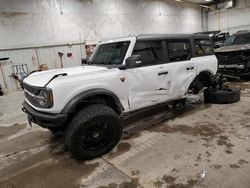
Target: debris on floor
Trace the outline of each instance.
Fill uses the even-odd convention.
[[[72,158],[63,144],[63,135],[53,136],[50,132],[35,125],[31,128],[27,125],[26,115],[21,112],[21,104],[23,100],[23,92],[18,92],[7,95],[0,98],[1,109],[0,124],[0,187],[37,188],[49,187],[54,188],[58,187],[63,188],[75,187],[88,188],[161,188],[168,187],[172,188],[179,187],[249,187],[250,151],[250,108],[249,104],[250,100],[250,84],[243,84],[242,97],[240,102],[234,104],[220,105],[203,104],[192,99],[188,105],[178,107],[172,111],[166,106],[129,117],[123,122],[129,125],[125,130],[126,134],[114,150],[108,154],[91,161],[78,161]],[[6,101],[10,98],[11,94],[13,106],[8,106]],[[220,181],[226,177],[231,177],[224,181]]]

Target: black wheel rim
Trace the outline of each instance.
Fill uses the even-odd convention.
[[[113,133],[112,125],[108,122],[101,122],[97,121],[99,122],[95,122],[84,131],[84,133],[81,138],[81,142],[83,149],[85,149],[93,151],[98,150],[104,147],[109,144],[112,139]]]

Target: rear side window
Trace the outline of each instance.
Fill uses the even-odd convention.
[[[162,41],[139,41],[137,42],[136,42],[132,55],[140,55],[141,57],[142,63],[144,66],[158,64],[162,62],[163,60],[163,54],[162,45]]]
[[[173,42],[168,42],[168,49],[169,61],[171,62],[182,61],[189,60],[191,57],[190,43],[187,41],[177,41]]]
[[[211,42],[207,39],[194,39],[195,52],[196,56],[200,56],[213,55],[214,53],[214,52]]]

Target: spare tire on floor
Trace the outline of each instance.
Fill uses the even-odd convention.
[[[230,88],[218,89],[212,88],[208,88],[204,90],[204,98],[206,103],[223,104],[227,104],[237,102],[240,100],[240,89],[236,88]]]

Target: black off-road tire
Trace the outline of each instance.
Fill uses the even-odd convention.
[[[59,128],[48,128],[48,129],[51,133],[52,134],[55,136],[56,136],[61,133],[63,133],[63,130]]]
[[[122,126],[119,118],[115,111],[109,107],[103,104],[95,104],[88,106],[76,114],[66,131],[65,136],[65,144],[68,149],[76,158],[81,159],[92,159],[103,155],[109,152],[116,146],[120,139],[122,135]],[[99,132],[103,132],[103,134],[99,134],[101,139],[106,139],[104,145],[99,147],[98,149],[94,149],[87,146],[90,139],[94,139],[97,134],[93,133],[93,136],[91,136],[93,131],[99,130],[99,127],[101,127]],[[103,138],[104,132],[106,136],[108,131],[111,134]],[[109,131],[103,129],[107,126]]]
[[[221,104],[225,104],[234,103],[240,101],[240,95],[241,97],[240,89],[236,88],[228,88],[220,89],[208,88],[204,90],[204,98],[206,103]]]

